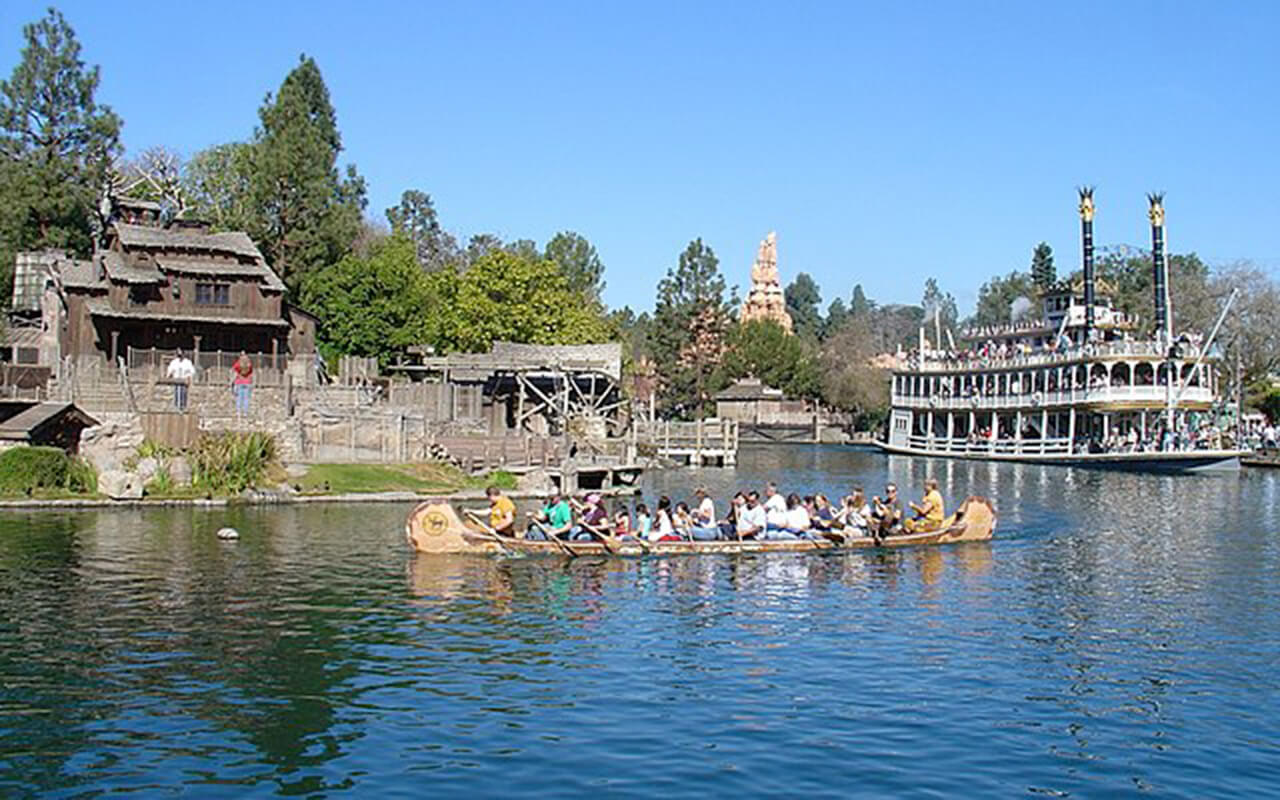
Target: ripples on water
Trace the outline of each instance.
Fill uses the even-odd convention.
[[[654,475],[649,489],[683,495],[696,483],[709,483],[718,495],[777,475],[799,487],[841,493],[855,482],[877,491],[888,477],[909,488],[936,473],[949,499],[971,492],[995,497],[1002,514],[995,542],[929,550],[826,555],[550,560],[410,557],[403,546],[400,506],[10,515],[0,519],[0,789],[7,795],[79,796],[119,791],[199,796],[469,793],[485,795],[703,794],[1225,795],[1270,793],[1278,774],[1276,475],[1252,471],[1226,476],[1159,477],[890,458],[828,447],[748,451],[736,474],[712,470]],[[220,542],[213,532],[226,523],[241,528],[240,542]]]

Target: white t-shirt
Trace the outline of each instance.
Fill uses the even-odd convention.
[[[781,528],[786,527],[787,523],[787,512],[785,499],[779,494],[774,494],[768,498],[764,504],[767,521],[770,526]]]
[[[799,505],[786,512],[786,523],[785,527],[791,530],[796,531],[808,530],[810,527],[810,518],[805,508]]]
[[[743,534],[751,532],[756,529],[763,531],[766,524],[766,517],[765,512],[762,506],[757,505],[753,508],[745,505],[742,505],[737,516],[737,531]]]
[[[173,379],[180,380],[186,380],[194,377],[195,369],[192,361],[184,356],[174,358],[169,364],[166,371],[166,376]]]
[[[703,526],[710,526],[715,524],[716,520],[713,500],[709,496],[703,498],[698,507],[694,521],[696,525]]]
[[[655,541],[665,535],[672,534],[674,530],[670,515],[666,510],[657,510],[655,518],[655,523],[649,534],[649,539]]]

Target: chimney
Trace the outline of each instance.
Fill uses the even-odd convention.
[[[1085,325],[1084,339],[1086,343],[1092,340],[1095,322],[1094,313],[1094,280],[1093,227],[1094,206],[1093,199],[1093,187],[1080,187],[1078,191],[1080,199],[1079,208],[1082,224]]]
[[[1165,254],[1163,193],[1148,193],[1152,241],[1154,307],[1156,338],[1166,348],[1172,339],[1172,327],[1170,317],[1168,275],[1168,268]]]

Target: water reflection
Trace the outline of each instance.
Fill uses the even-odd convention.
[[[1120,794],[1141,786],[1165,795],[1263,794],[1272,784],[1274,743],[1280,740],[1273,650],[1280,628],[1275,476],[1260,473],[1182,478],[878,456],[834,448],[782,448],[747,452],[737,472],[683,470],[649,477],[646,494],[708,483],[718,496],[783,475],[798,488],[841,494],[856,483],[877,490],[888,479],[915,491],[926,476],[938,476],[949,499],[973,493],[994,497],[1001,514],[995,541],[927,550],[620,559],[418,558],[404,552],[401,508],[379,507],[31,515],[0,518],[0,723],[5,794],[103,792],[120,787],[182,787],[194,795],[385,793],[428,780],[437,792],[504,796],[658,792],[672,797],[736,793],[954,793],[1003,794],[1029,787],[1045,793]],[[219,542],[212,532],[230,522],[245,534],[238,543]]]

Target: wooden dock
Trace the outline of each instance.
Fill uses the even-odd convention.
[[[736,464],[739,444],[739,423],[732,420],[709,419],[689,422],[663,420],[653,421],[637,421],[633,430],[639,452],[691,466],[732,466]]]

